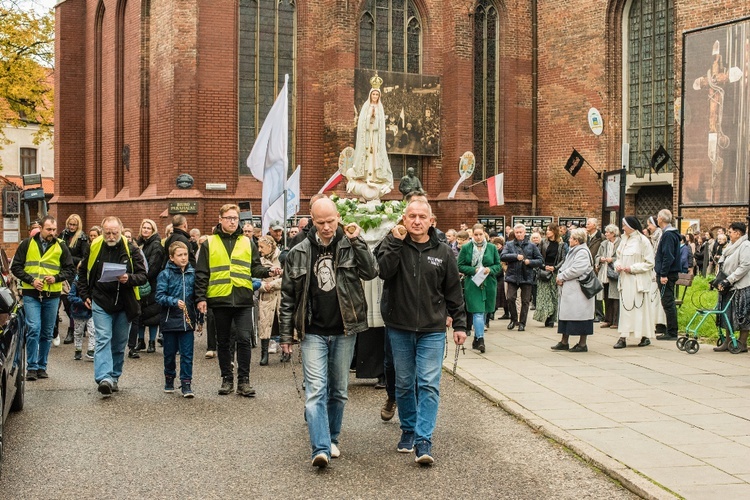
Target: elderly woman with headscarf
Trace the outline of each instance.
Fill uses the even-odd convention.
[[[605,311],[604,320],[600,325],[601,328],[617,328],[619,317],[619,300],[618,277],[610,278],[610,276],[614,270],[614,263],[617,249],[620,244],[620,232],[616,225],[610,224],[605,227],[604,233],[605,238],[595,258],[595,267],[598,277],[604,288],[596,300],[605,300]]]
[[[735,292],[732,301],[732,312],[731,319],[734,330],[740,332],[739,339],[740,350],[733,353],[747,352],[747,341],[750,328],[750,243],[746,234],[747,227],[744,223],[736,222],[729,225],[728,233],[730,241],[723,250],[720,261],[721,269],[727,277],[719,283],[718,287],[721,292],[733,287]],[[714,349],[718,351],[726,350],[728,346],[729,336],[727,336],[723,345]]]
[[[628,216],[623,219],[623,234],[616,256],[615,269],[619,274],[618,287],[620,295],[620,315],[618,329],[620,336],[617,342],[613,347],[617,349],[626,348],[628,336],[633,336],[640,339],[638,346],[643,347],[651,344],[651,339],[655,336],[654,331],[655,321],[652,300],[653,283],[655,279],[654,270],[654,250],[647,237],[643,235],[640,222],[634,217]]]
[[[595,305],[593,297],[588,299],[581,289],[580,281],[593,270],[593,258],[586,244],[588,234],[584,228],[577,228],[571,232],[569,240],[569,249],[566,258],[558,272],[556,282],[559,288],[558,317],[558,331],[563,337],[551,350],[563,350],[573,352],[587,352],[587,336],[593,334],[593,325]],[[569,349],[569,336],[581,336],[578,344]]]

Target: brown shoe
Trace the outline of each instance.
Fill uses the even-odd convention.
[[[609,327],[611,329],[616,329],[614,330],[618,329],[618,325],[614,324]]]
[[[600,328],[609,328],[611,325],[611,323],[607,322],[603,322],[600,324]]]
[[[381,419],[384,421],[389,421],[394,417],[396,408],[396,401],[388,398],[384,404],[381,409]]]

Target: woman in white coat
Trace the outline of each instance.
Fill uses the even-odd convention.
[[[638,347],[649,346],[654,335],[656,317],[652,302],[653,284],[655,279],[654,272],[654,250],[648,238],[643,235],[639,221],[635,217],[629,216],[623,219],[623,235],[621,243],[617,251],[617,259],[615,263],[615,270],[619,273],[618,288],[620,292],[620,318],[618,326],[619,338],[617,342],[613,347],[616,349],[625,348],[627,339],[631,335],[640,340]]]
[[[559,288],[558,311],[558,331],[562,336],[561,340],[551,350],[563,350],[573,352],[587,352],[587,336],[593,334],[593,325],[595,304],[594,297],[588,299],[581,289],[580,280],[593,270],[593,258],[586,244],[587,234],[585,228],[578,228],[571,232],[569,240],[569,250],[565,260],[559,270],[556,281]],[[569,349],[569,336],[580,336],[579,343]]]

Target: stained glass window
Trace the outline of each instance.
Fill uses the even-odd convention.
[[[367,0],[359,23],[359,67],[365,68],[396,72],[421,73],[421,33],[422,25],[418,10],[411,0]]]
[[[628,126],[627,141],[629,145],[629,158],[630,166],[642,166],[632,170],[640,174],[647,172],[650,159],[661,143],[673,157],[674,107],[674,73],[673,68],[674,46],[674,20],[673,0],[632,0],[627,16],[627,68],[625,89],[627,93],[628,113],[627,120]]]
[[[285,74],[289,75],[288,93],[289,97],[289,166],[294,165],[295,105],[296,21],[296,0],[239,0],[239,121],[238,125],[239,137],[239,170],[241,174],[250,174],[246,162],[260,128],[284,83]]]
[[[496,174],[498,165],[498,139],[499,135],[498,112],[498,102],[499,66],[497,61],[499,42],[499,18],[497,8],[490,0],[479,0],[474,14],[474,56],[473,89],[474,151],[476,158],[475,178],[481,180]]]

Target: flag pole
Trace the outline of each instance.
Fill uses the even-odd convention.
[[[287,187],[283,191],[284,214],[283,231],[283,245],[286,250],[287,244],[287,232],[286,228],[287,222]]]

